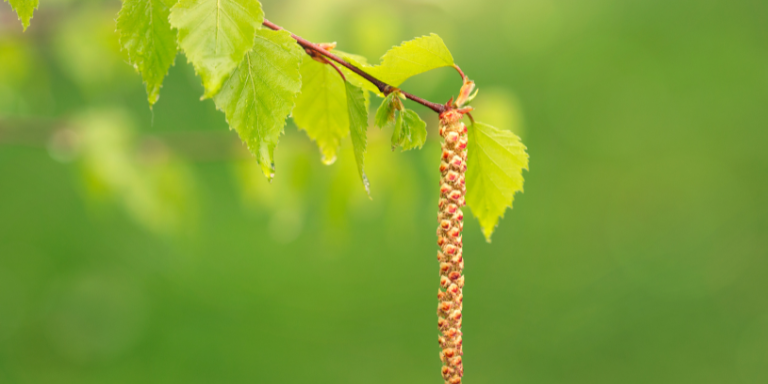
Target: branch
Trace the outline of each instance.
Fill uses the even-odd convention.
[[[362,77],[377,87],[381,93],[387,95],[396,89],[396,88],[374,77],[362,70],[347,62],[342,58],[299,36],[291,33],[291,37],[295,39],[305,50],[311,50],[336,62]],[[445,105],[431,102],[401,90],[402,95],[411,100],[427,107],[439,114],[444,112],[449,108]],[[273,30],[282,30],[283,28],[265,19],[263,23],[264,26]]]

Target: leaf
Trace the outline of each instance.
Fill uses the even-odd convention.
[[[344,74],[347,80],[354,85],[363,89],[374,93],[382,97],[384,97],[375,85],[349,69],[340,64],[337,64]],[[337,50],[333,50],[332,52],[354,66],[363,70],[365,70],[367,66],[367,60],[365,57]]]
[[[426,141],[426,124],[415,111],[407,109],[397,113],[396,123],[391,142],[393,151],[398,146],[402,147],[403,151],[422,147]]]
[[[487,241],[489,241],[494,230],[507,207],[512,207],[515,192],[523,191],[523,182],[522,169],[528,170],[528,163],[529,157],[524,146],[518,136],[507,130],[501,130],[483,123],[474,123],[469,130],[466,184],[467,191],[466,200],[474,215],[478,218]]]
[[[287,117],[292,109],[301,85],[299,66],[303,53],[287,31],[274,31],[261,29],[256,31],[255,43],[252,50],[245,55],[244,59],[224,84],[219,92],[213,99],[218,109],[224,112],[231,129],[236,130],[249,149],[256,157],[264,174],[270,179],[274,176],[274,152]]]
[[[339,74],[332,66],[320,63],[306,56],[303,61],[300,68],[302,79],[301,93],[297,99],[293,114],[294,121],[299,128],[305,130],[310,138],[317,142],[323,156],[322,161],[326,164],[331,164],[336,160],[337,152],[340,142],[349,132],[349,122],[346,92],[344,82]]]
[[[436,33],[411,40],[389,50],[382,58],[381,64],[376,66],[366,66],[365,70],[375,77],[390,85],[397,87],[410,77],[441,67],[454,66],[453,57],[441,38]]]
[[[379,107],[375,116],[375,125],[382,129],[395,123],[395,106],[394,101],[397,96],[397,92],[393,92],[386,96]]]
[[[9,3],[14,10],[16,11],[18,18],[22,23],[23,31],[26,31],[30,24],[30,20],[32,19],[34,10],[38,8],[39,0],[4,0]]]
[[[197,72],[202,78],[205,91],[203,98],[212,97],[218,92],[224,81],[241,62],[246,53],[253,47],[255,30],[260,29],[263,19],[263,14],[260,3],[254,0],[182,0],[171,9],[170,20],[171,25],[178,30],[178,43]]]
[[[174,61],[177,52],[176,35],[172,29],[168,20],[171,7],[176,0],[124,0],[122,8],[118,14],[117,23],[117,30],[119,34],[121,47],[128,55],[129,61],[141,75],[145,84],[150,108],[158,99],[160,90],[163,80]]]
[[[364,157],[366,150],[368,118],[368,109],[364,92],[361,88],[356,87],[349,82],[345,82],[350,132],[359,175],[370,198],[370,185],[364,170]]]

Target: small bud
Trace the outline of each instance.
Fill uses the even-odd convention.
[[[455,345],[460,347],[462,345],[463,341],[461,336],[458,336],[455,341]],[[439,338],[441,338],[440,336]]]
[[[448,212],[449,214],[453,214],[458,211],[458,206],[457,206],[454,204],[449,204],[446,208],[446,212]]]
[[[451,269],[451,264],[447,263],[441,263],[440,267],[440,271],[443,273],[446,272]]]
[[[438,288],[438,292],[437,296],[438,300],[442,300],[445,297],[446,293],[439,289]]]
[[[445,177],[448,181],[453,182],[457,181],[459,178],[459,174],[453,171],[449,171],[445,176]]]
[[[439,306],[439,309],[447,313],[452,307],[452,306],[451,302],[447,302],[447,301],[445,302],[441,302]]]
[[[459,137],[458,133],[456,132],[448,132],[445,136],[445,141],[448,143],[454,143],[458,141]]]
[[[459,291],[459,289],[457,285],[453,284],[451,284],[448,289],[448,293],[449,292],[453,294],[457,294]]]
[[[456,246],[455,246],[451,244],[447,244],[444,248],[444,252],[447,254],[452,255],[456,254]],[[443,241],[445,241],[444,239],[443,237]]]
[[[468,130],[466,125],[465,124],[461,124],[463,125],[463,129],[462,130],[464,134],[468,133]]]
[[[453,228],[448,231],[448,232],[450,236],[455,238],[460,236],[461,232],[462,231],[458,228]]]
[[[465,186],[466,185],[465,182],[465,178],[462,174],[462,177],[461,175],[458,181],[459,185]]]
[[[441,162],[440,167],[440,171],[441,173],[444,172],[449,169],[449,164],[445,162]]]
[[[440,283],[441,286],[444,287],[444,288],[449,286],[450,284],[450,280],[449,278],[445,276],[441,276]]]
[[[438,320],[438,327],[439,329],[443,329],[446,325],[447,327],[448,321],[444,318],[440,317]]]
[[[441,124],[439,128],[439,134],[442,138],[444,136],[445,130],[445,126],[444,126]]]
[[[462,277],[460,272],[456,271],[452,271],[448,276],[451,280],[456,280]]]
[[[458,221],[460,222],[463,221],[464,217],[463,212],[460,210],[458,210],[454,216],[453,218]],[[448,211],[451,213],[454,213],[452,212]],[[453,205],[452,203],[451,205]],[[450,209],[450,206],[449,207]]]
[[[463,294],[459,294],[455,299],[455,302],[460,303],[464,302],[463,301]]]
[[[460,200],[462,196],[462,192],[459,190],[452,190],[448,195],[449,198],[458,202],[459,198]]]
[[[457,280],[457,284],[458,284],[460,288],[462,288],[464,287],[464,283],[465,279],[464,276],[462,276]]]
[[[452,191],[452,187],[450,185],[446,184],[442,184],[440,188],[440,190],[441,194],[445,194],[450,192]]]
[[[452,365],[454,366],[458,366],[462,364],[462,357],[460,356],[458,356],[450,360]]]
[[[456,355],[456,351],[454,349],[450,348],[443,350],[444,355],[449,358],[453,357]]]
[[[459,332],[454,328],[448,328],[443,331],[443,335],[449,339],[451,339]],[[445,324],[447,324],[447,320],[443,319],[445,322]]]
[[[463,150],[464,149],[466,149],[468,142],[466,137],[461,137],[459,140],[458,147]]]
[[[440,209],[446,205],[448,204],[448,200],[446,199],[440,199],[438,205]]]
[[[442,252],[438,251],[437,258],[438,261],[442,261],[445,260],[445,256]]]
[[[446,342],[446,338],[442,336],[439,336],[438,338],[438,342],[440,346],[443,346]]]
[[[453,374],[453,369],[447,366],[443,366],[441,370],[442,375],[447,378],[452,372]]]
[[[452,157],[453,155],[453,154],[450,150],[444,149],[442,155],[442,159],[444,159],[446,160]]]
[[[461,378],[459,377],[452,377],[448,382],[448,384],[461,384]]]
[[[451,226],[451,221],[447,220],[443,220],[442,222],[441,220],[440,227],[444,230],[448,230]]]
[[[464,162],[460,156],[453,156],[450,161],[451,165],[455,167],[460,169],[464,163]]]
[[[460,311],[456,310],[451,314],[451,318],[454,320],[458,320],[461,319],[462,315],[462,313]]]

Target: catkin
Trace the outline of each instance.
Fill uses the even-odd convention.
[[[463,114],[457,110],[451,109],[440,115],[439,133],[443,139],[440,169],[441,173],[437,236],[440,249],[437,256],[440,270],[440,287],[438,291],[438,327],[440,334],[438,341],[441,348],[440,357],[443,364],[441,372],[446,384],[460,384],[463,376],[462,349],[462,291],[464,286],[462,245],[463,213],[461,209],[465,204],[465,179],[467,152],[467,129],[462,120]]]

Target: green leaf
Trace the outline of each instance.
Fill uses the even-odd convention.
[[[122,8],[118,14],[117,23],[117,30],[119,34],[121,47],[128,55],[129,61],[141,75],[145,83],[150,107],[158,100],[160,90],[163,80],[174,61],[177,52],[176,35],[172,29],[168,20],[170,12],[170,8],[176,0],[124,0]]]
[[[354,85],[363,89],[374,93],[382,97],[384,97],[376,86],[356,73],[343,66],[344,65],[337,64],[344,74],[347,80]],[[364,70],[368,67],[366,58],[362,56],[351,54],[337,50],[333,50],[332,52],[354,66],[363,70]]]
[[[299,64],[304,54],[287,31],[274,31],[261,29],[256,31],[254,48],[245,55],[244,59],[224,84],[219,92],[213,99],[218,109],[224,112],[231,129],[236,130],[249,149],[257,158],[263,172],[270,180],[274,175],[274,151],[284,127],[286,117],[290,114],[301,85]]]
[[[483,123],[474,123],[469,130],[467,170],[466,179],[466,202],[480,222],[486,240],[490,242],[491,235],[507,207],[512,207],[515,192],[523,191],[523,182],[522,169],[528,170],[528,163],[529,157],[524,146],[516,135],[509,131],[499,129]]]
[[[407,109],[402,111],[398,111],[396,120],[395,129],[391,141],[393,151],[398,146],[402,147],[403,151],[422,147],[426,141],[427,132],[426,131],[426,124],[415,111]]]
[[[375,125],[382,129],[395,123],[395,115],[396,107],[394,103],[397,96],[397,92],[393,92],[386,96],[379,107],[375,116]]]
[[[364,91],[348,82],[345,82],[350,131],[353,147],[359,175],[370,198],[370,185],[364,170],[364,156],[366,151],[368,118],[368,109],[365,96]]]
[[[245,54],[253,47],[255,30],[260,29],[263,19],[263,14],[260,3],[254,0],[182,0],[171,9],[170,22],[173,27],[178,29],[178,43],[197,72],[202,78],[205,91],[203,98],[210,98],[218,92],[224,81],[241,62]]]
[[[376,66],[366,66],[365,70],[375,77],[390,85],[397,87],[410,77],[441,67],[454,66],[453,58],[443,41],[438,35],[433,34],[411,40],[389,50],[382,58],[381,64]]]
[[[317,142],[323,156],[322,161],[326,164],[331,164],[336,160],[337,152],[340,142],[349,132],[349,122],[346,92],[344,82],[339,74],[332,66],[320,63],[307,56],[303,60],[300,68],[302,79],[301,93],[297,99],[293,114],[294,121],[299,128],[305,130],[310,138]]]
[[[19,20],[22,22],[23,30],[24,32],[29,27],[30,21],[33,16],[34,10],[38,8],[39,0],[4,0],[9,3],[16,12]]]

